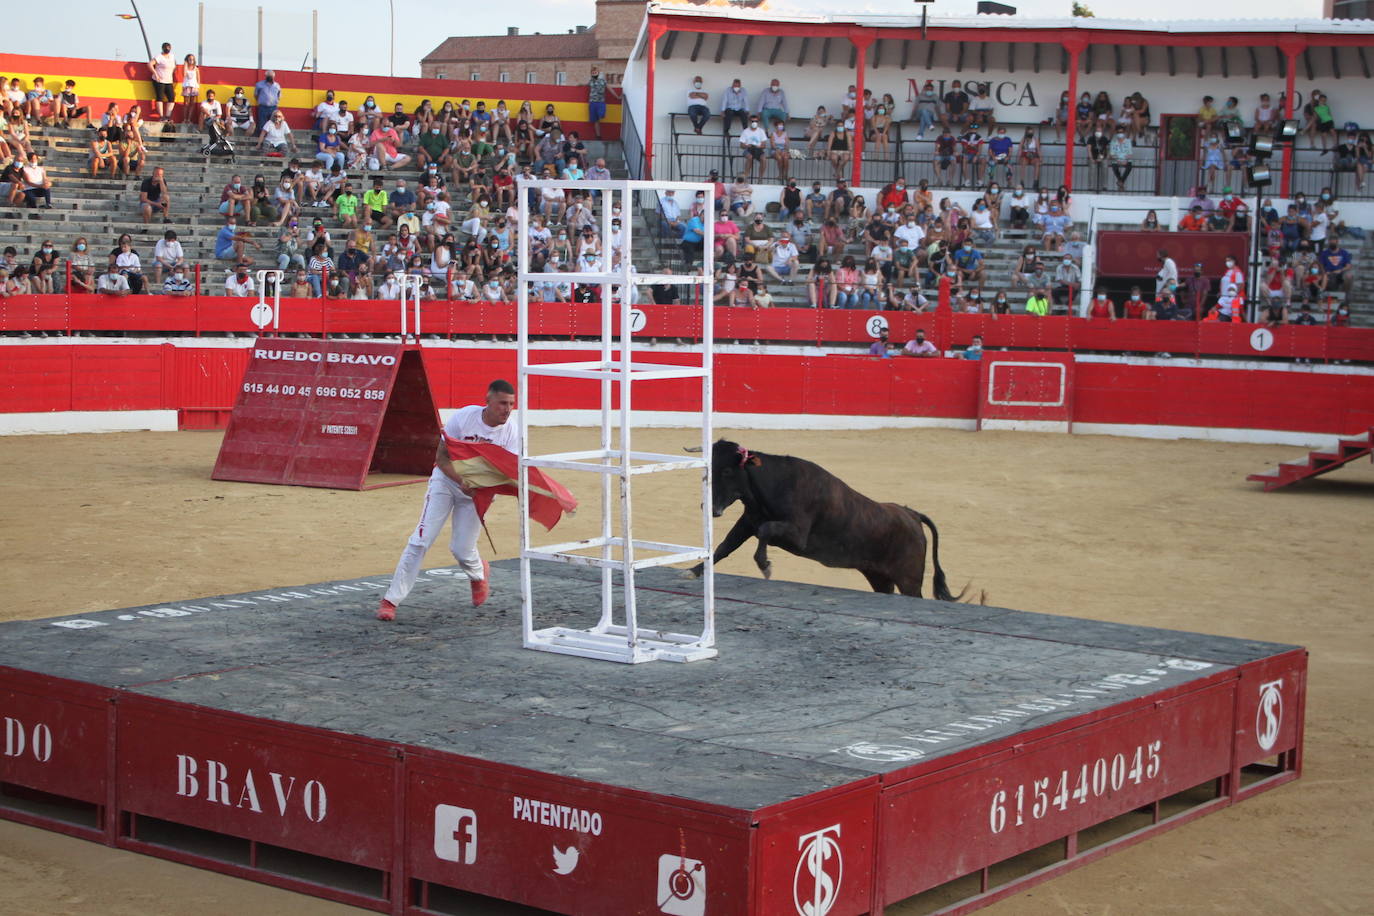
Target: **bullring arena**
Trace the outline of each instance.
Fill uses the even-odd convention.
[[[727,132],[678,138],[678,87],[654,83],[683,68],[690,32],[746,62],[758,34],[776,58],[805,32],[736,13],[716,16],[651,7],[593,155],[615,176],[520,185],[505,228],[474,198],[465,235],[514,233],[492,294],[466,297],[451,270],[392,268],[343,281],[319,251],[290,294],[234,295],[247,276],[206,257],[230,169],[194,136],[149,125],[149,157],[175,178],[195,277],[189,295],[83,293],[57,274],[0,299],[0,544],[7,587],[0,627],[0,912],[22,914],[459,913],[706,914],[1337,914],[1370,912],[1367,751],[1374,475],[1374,344],[1359,284],[1334,280],[1319,322],[1175,317],[1164,278],[1155,319],[1087,306],[1092,276],[1115,294],[1153,279],[1152,251],[1166,243],[1201,273],[1258,252],[1259,233],[1176,231],[1182,165],[1112,195],[1063,192],[1065,217],[1088,234],[1061,309],[985,311],[958,275],[915,271],[907,299],[864,297],[861,308],[809,308],[799,287],[824,288],[809,267],[772,302],[733,295],[715,308],[716,266],[719,218],[671,240],[670,185],[709,211],[722,188],[696,182],[709,164],[732,165]],[[773,497],[788,454],[813,461],[868,496],[913,507],[939,526],[939,561],[962,602],[873,593],[871,572],[825,567],[773,545],[771,579],[760,575],[750,542],[698,579],[689,568],[724,538],[742,507],[727,507],[701,549],[710,497],[734,479],[776,539],[792,520]],[[579,509],[522,546],[521,531],[550,505],[542,478],[520,500],[497,496],[478,544],[493,592],[485,602],[438,543],[411,594],[378,606],[421,500],[441,417],[506,391],[491,379],[512,379],[528,434],[522,470],[480,478],[492,487],[542,467],[574,491]],[[78,174],[84,128],[35,122],[32,134],[62,186],[54,211],[11,207],[0,220],[24,244],[49,231],[60,241],[129,231],[143,247],[155,233],[129,219],[127,187]],[[901,40],[928,69],[971,36],[957,21],[808,20],[816,35],[854,43],[857,90],[882,77],[882,42]],[[564,293],[532,246],[530,211],[584,187],[601,193]],[[1366,31],[1302,25],[1273,62],[1250,56],[1254,80],[1296,81],[1296,60],[1336,81],[1365,52]],[[281,109],[301,139],[327,83],[351,93],[365,77],[286,74]],[[112,62],[22,58],[34,68],[81,75],[117,102],[139,97],[131,72]],[[396,79],[367,82],[384,108],[463,90],[478,98],[510,87]],[[1306,138],[1274,153],[1277,202],[1323,174]],[[1040,244],[1036,228],[1004,225],[988,240],[988,290],[1002,286],[1020,243]],[[855,137],[852,183],[869,193],[926,160],[864,154]],[[525,87],[571,126],[589,127],[585,87]],[[1141,26],[1143,46],[1169,49],[1158,105],[1175,106],[1174,49],[1189,33]],[[596,572],[633,541],[634,603]],[[1077,37],[1052,50],[1076,90],[1094,63]],[[755,199],[768,234],[785,225],[761,176]],[[205,68],[205,85],[253,84],[259,73]],[[1135,230],[1138,203],[1162,209],[1168,229]],[[1228,269],[1212,292],[1230,309],[1240,272]],[[1347,224],[1374,223],[1374,206],[1350,200]],[[1195,62],[1232,76],[1226,47]],[[338,212],[320,207],[320,231],[347,231]],[[636,606],[641,631],[606,625]],[[244,172],[281,164],[241,150]],[[806,104],[819,83],[810,71],[795,93]],[[1326,227],[1362,255],[1364,236]],[[859,231],[840,250],[867,253]]]

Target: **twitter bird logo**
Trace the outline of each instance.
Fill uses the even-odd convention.
[[[556,874],[565,875],[574,871],[578,864],[581,852],[574,846],[570,846],[565,850],[560,851],[556,844],[553,848],[553,856],[555,864],[554,870]]]

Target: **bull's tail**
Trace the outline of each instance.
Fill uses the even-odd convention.
[[[956,595],[950,592],[944,571],[940,565],[938,553],[939,545],[939,536],[937,527],[929,517],[919,511],[913,510],[921,523],[929,527],[931,534],[931,553],[934,567],[933,588],[934,597],[938,600],[955,602],[960,601],[968,590],[967,586]]]

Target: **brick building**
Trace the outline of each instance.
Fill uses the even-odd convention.
[[[609,84],[618,87],[644,14],[646,0],[596,0],[596,24],[564,33],[526,32],[528,25],[510,27],[504,36],[456,36],[448,38],[420,61],[421,76],[427,78],[576,85],[588,81],[591,65],[599,65]]]

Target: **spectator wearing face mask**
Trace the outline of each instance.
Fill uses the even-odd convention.
[[[255,284],[250,272],[249,265],[241,263],[236,266],[234,271],[225,281],[226,295],[233,297],[247,297],[253,294],[256,289]]]
[[[191,296],[194,292],[194,282],[188,274],[188,268],[183,265],[177,265],[172,268],[170,272],[162,283],[162,291],[164,295],[183,297]]]
[[[1118,191],[1125,191],[1127,180],[1133,168],[1132,158],[1133,148],[1132,142],[1123,127],[1119,125],[1108,147],[1108,157],[1111,169],[1116,180]]]
[[[732,120],[738,120],[742,129],[749,123],[749,106],[748,97],[743,88],[741,80],[736,77],[722,95],[721,110],[724,132],[728,136]]]
[[[1152,318],[1153,314],[1148,304],[1144,299],[1139,286],[1133,286],[1129,296],[1123,306],[1125,319],[1138,320]],[[1167,290],[1161,291],[1160,295],[1169,295],[1172,291]]]
[[[1324,276],[1326,289],[1348,291],[1353,283],[1354,274],[1352,257],[1348,251],[1342,248],[1338,239],[1332,237],[1327,240],[1325,245],[1317,255],[1316,262]]]
[[[1228,256],[1225,260],[1225,270],[1220,281],[1220,287],[1217,303],[1219,320],[1223,322],[1242,321],[1244,317],[1243,312],[1245,279],[1234,258]]]
[[[274,71],[269,69],[264,72],[264,78],[254,85],[255,100],[257,107],[257,115],[258,133],[262,133],[266,125],[277,110],[281,94],[281,86],[276,83]]]
[[[1081,270],[1071,257],[1065,255],[1056,267],[1054,277],[1053,301],[1058,305],[1070,306],[1076,291],[1081,285]]]
[[[703,87],[703,78],[698,75],[693,77],[692,83],[687,94],[687,113],[695,134],[700,135],[710,117],[709,100],[709,94]]]
[[[738,144],[745,159],[745,178],[752,177],[756,164],[762,179],[766,168],[765,161],[767,137],[761,126],[757,115],[750,118],[748,127],[742,131],[738,140]]]
[[[760,93],[755,109],[761,117],[763,123],[771,125],[775,121],[782,121],[785,126],[789,118],[789,108],[785,92],[781,89],[779,80],[775,78],[770,83],[768,87]]]

